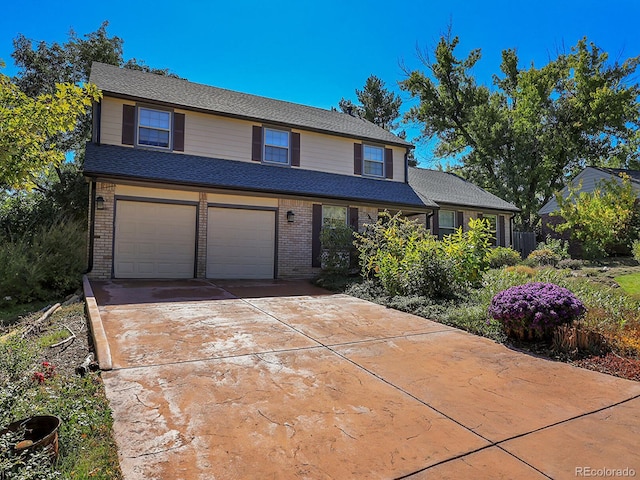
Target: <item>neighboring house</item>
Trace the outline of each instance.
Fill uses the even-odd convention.
[[[640,171],[636,170],[619,169],[595,167],[586,167],[571,182],[574,187],[580,186],[580,192],[593,192],[601,181],[605,180],[614,179],[621,181],[620,174],[624,173],[630,177],[631,183],[640,198]],[[558,235],[550,226],[562,223],[563,219],[559,216],[551,214],[559,209],[555,196],[541,208],[538,212],[541,218],[542,226],[542,233],[545,238],[548,235],[564,238],[568,240],[568,233],[562,236]],[[567,199],[568,193],[568,189],[566,186],[561,192],[562,197]]]
[[[436,202],[439,206],[432,216],[427,216],[426,221],[433,234],[441,237],[452,233],[460,226],[466,231],[471,218],[484,218],[489,220],[492,228],[496,233],[494,244],[500,246],[512,246],[513,218],[514,214],[520,211],[517,207],[454,174],[440,171],[417,168],[409,168],[409,185],[423,198]]]
[[[326,220],[345,222],[358,229],[377,218],[380,209],[399,210],[408,215],[431,215],[439,207],[429,196],[416,194],[408,182],[407,156],[412,146],[408,142],[367,121],[345,114],[211,87],[178,79],[95,63],[89,80],[102,90],[103,99],[94,106],[93,140],[87,146],[83,172],[90,183],[89,275],[93,278],[251,278],[306,277],[316,274],[320,265],[320,228]]]

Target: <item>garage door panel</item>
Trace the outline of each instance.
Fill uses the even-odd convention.
[[[117,278],[192,278],[194,274],[196,231],[196,205],[171,204],[117,200],[114,263],[114,273]]]
[[[274,277],[275,254],[275,212],[271,211],[210,207],[208,213],[207,260],[207,278],[248,279],[270,279]]]

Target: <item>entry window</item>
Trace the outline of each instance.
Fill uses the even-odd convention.
[[[264,131],[264,162],[282,164],[289,165],[289,133],[290,132],[265,128]]]
[[[382,177],[384,174],[384,149],[380,147],[368,145],[364,144],[363,149],[364,173],[365,175]]]
[[[170,148],[171,117],[171,113],[167,111],[157,110],[146,108],[138,108],[138,145],[144,145],[165,148]]]
[[[323,221],[323,226],[327,226],[334,227],[340,225],[347,225],[347,207],[339,206],[323,205],[322,209]]]
[[[441,240],[444,236],[449,235],[454,233],[456,228],[455,222],[456,216],[456,211],[441,210],[438,212],[439,232],[439,237]]]

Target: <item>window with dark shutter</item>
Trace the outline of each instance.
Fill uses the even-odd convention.
[[[435,236],[440,237],[439,220],[439,212],[435,214],[434,214],[432,218],[432,234]]]
[[[262,162],[262,126],[253,126],[252,139],[252,161]]]
[[[136,107],[133,105],[123,105],[122,128],[122,145],[134,145],[135,137],[135,132],[136,124],[135,119]]]
[[[389,148],[385,148],[385,178],[390,179],[394,178],[393,177],[393,150]]]
[[[358,231],[359,223],[359,215],[358,208],[354,207],[350,207],[348,217],[349,215],[349,224],[353,230],[357,232]]]
[[[465,231],[464,218],[464,212],[460,211],[458,211],[457,214],[457,223],[456,227],[462,227],[463,229],[463,231]]]
[[[178,113],[174,113],[174,120],[173,143],[173,151],[184,151],[184,144],[185,122],[185,114]]]
[[[354,143],[354,175],[362,175],[362,161],[363,145],[360,143]]]
[[[504,247],[505,245],[506,247],[505,230],[505,217],[501,215],[498,218],[498,237],[499,245]]]

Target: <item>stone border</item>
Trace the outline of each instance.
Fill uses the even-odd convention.
[[[112,361],[110,349],[104,329],[99,310],[88,278],[85,274],[83,277],[83,288],[86,306],[86,310],[92,334],[94,346],[96,353],[97,360],[101,370],[112,370]]]

